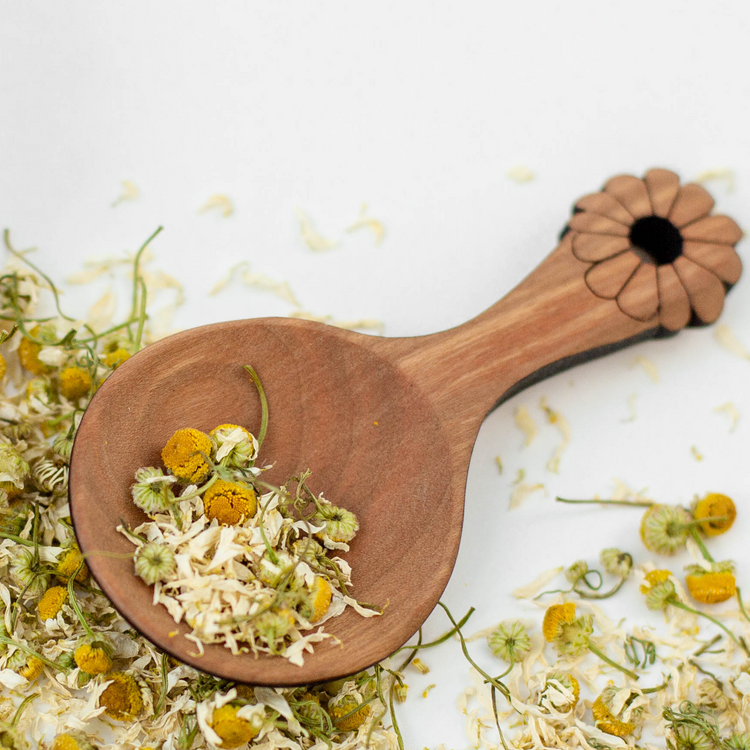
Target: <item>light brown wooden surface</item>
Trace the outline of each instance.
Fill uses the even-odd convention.
[[[678,189],[667,170],[651,170],[644,180],[622,175],[607,182],[604,192],[581,198],[570,229],[553,253],[528,277],[492,308],[460,327],[428,336],[392,339],[366,336],[296,319],[259,319],[219,324],[184,332],[152,345],[123,364],[96,393],[79,429],[71,462],[70,499],[76,533],[96,579],[124,617],[158,646],[200,669],[246,683],[280,685],[305,684],[351,674],[385,657],[407,640],[432,611],[450,576],[460,542],[467,471],[479,425],[498,400],[533,380],[642,338],[683,327],[691,318],[706,323],[720,314],[726,284],[738,280],[740,266],[729,241],[737,234],[723,217],[706,217],[689,224],[696,247],[672,263],[658,263],[627,243],[632,223],[648,215],[668,216],[674,203],[683,218],[704,212],[707,202],[701,190]],[[383,616],[364,620],[350,610],[325,625],[344,645],[323,641],[300,669],[277,657],[232,656],[223,646],[209,646],[201,658],[192,656],[196,646],[185,639],[186,625],[176,626],[164,607],[152,607],[150,588],[134,575],[132,561],[96,553],[131,553],[132,545],[114,529],[122,520],[134,526],[144,519],[129,497],[135,469],[159,464],[161,448],[176,429],[190,426],[206,431],[221,423],[237,423],[257,432],[260,414],[256,395],[241,366],[246,363],[257,369],[269,399],[270,423],[261,458],[275,464],[270,479],[280,481],[305,468],[312,468],[311,488],[359,515],[360,531],[347,558],[353,567],[354,595],[363,601],[387,605]]]

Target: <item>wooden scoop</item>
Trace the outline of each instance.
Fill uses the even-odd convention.
[[[151,641],[181,661],[221,677],[257,685],[289,686],[325,681],[354,673],[388,656],[412,636],[434,608],[449,579],[459,547],[467,472],[478,429],[488,412],[522,388],[571,366],[644,339],[673,332],[688,324],[713,322],[721,311],[726,289],[739,278],[741,267],[733,246],[742,234],[731,218],[708,215],[714,203],[700,185],[680,186],[676,174],[652,169],[643,179],[622,175],[609,181],[602,192],[581,198],[559,245],[523,282],[490,309],[459,327],[432,335],[409,338],[376,338],[302,320],[268,318],[222,323],[183,332],[151,345],[118,368],[96,393],[78,429],[70,470],[70,503],[76,534],[95,579],[123,616]],[[145,519],[131,501],[130,490],[136,468],[161,465],[160,451],[175,430],[190,426],[207,432],[221,423],[235,423],[257,431],[261,417],[257,396],[243,369],[245,363],[254,366],[266,389],[271,420],[261,458],[276,465],[268,477],[278,482],[308,467],[313,471],[310,487],[357,514],[361,528],[346,557],[353,568],[353,593],[359,600],[387,606],[382,616],[365,619],[350,610],[325,625],[336,638],[319,643],[300,668],[279,657],[233,656],[223,645],[208,646],[199,658],[184,623],[177,626],[164,607],[152,605],[152,589],[134,575],[132,559],[96,553],[132,553],[134,546],[115,529],[121,521],[135,527]]]

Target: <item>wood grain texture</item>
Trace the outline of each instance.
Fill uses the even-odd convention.
[[[593,294],[586,279],[594,272],[603,276],[607,262],[592,265],[573,254],[577,235],[572,230],[530,276],[487,311],[457,328],[427,336],[391,339],[362,335],[302,320],[260,319],[217,324],[174,335],[145,349],[120,366],[94,396],[79,428],[71,461],[69,492],[75,531],[95,579],[126,619],[154,643],[182,661],[222,677],[258,685],[297,685],[327,680],[354,673],[386,657],[410,637],[433,610],[452,572],[461,536],[466,476],[476,435],[484,417],[507,394],[561,368],[688,322],[691,309],[713,319],[718,277],[682,255],[674,266],[649,266],[628,249],[618,251],[628,258],[629,272],[610,283],[609,300]],[[132,545],[115,530],[121,519],[133,526],[145,519],[129,498],[135,469],[160,463],[160,451],[176,428],[193,427],[206,431],[221,423],[235,423],[257,432],[261,415],[256,395],[241,366],[251,363],[264,384],[270,407],[269,429],[260,458],[275,465],[268,478],[278,482],[308,467],[313,471],[310,488],[358,514],[361,529],[346,557],[353,568],[353,594],[360,600],[387,606],[382,617],[363,619],[350,610],[325,625],[339,640],[320,643],[301,669],[278,657],[233,656],[222,645],[207,646],[205,656],[196,657],[185,625],[176,626],[164,607],[151,605],[151,589],[134,575],[132,561],[108,555],[132,552]],[[584,203],[613,217],[615,199],[627,202],[629,213],[643,210],[645,184],[621,179],[609,182],[606,199],[587,198]],[[672,180],[657,174],[660,190],[672,190]],[[724,258],[716,264],[736,276]]]

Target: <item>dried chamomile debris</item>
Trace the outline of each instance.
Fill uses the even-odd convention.
[[[129,316],[99,332],[64,314],[57,303],[58,289],[26,252],[15,251],[6,232],[5,243],[10,257],[0,277],[0,712],[0,747],[6,750],[88,750],[109,748],[183,750],[243,747],[248,743],[264,748],[351,750],[356,747],[397,748],[398,742],[387,715],[388,694],[397,680],[380,665],[343,681],[294,689],[253,688],[208,676],[167,656],[131,629],[97,586],[77,545],[67,502],[69,460],[77,427],[89,400],[105,377],[157,335],[148,303],[154,287],[145,266],[152,236],[128,262],[109,262],[105,273],[133,278],[133,304]],[[223,425],[202,438],[191,432],[171,442],[163,469],[138,474],[137,500],[154,514],[154,537],[137,541],[139,572],[157,588],[170,591],[165,579],[193,564],[231,586],[251,580],[252,567],[233,559],[238,536],[244,534],[259,576],[253,586],[283,593],[284,607],[267,607],[266,635],[293,622],[297,631],[306,621],[316,628],[345,601],[350,572],[335,556],[356,530],[356,519],[317,496],[311,499],[305,476],[273,490],[262,483],[262,469],[256,465],[262,430],[256,439],[240,427]],[[200,532],[212,527],[201,539],[204,550],[186,543],[190,553],[171,553],[165,543],[171,523]],[[92,278],[80,280],[76,295],[100,275],[98,265]],[[208,504],[213,520],[202,514],[209,490]],[[195,446],[202,447],[206,455],[192,455]],[[203,552],[215,550],[202,566]],[[269,647],[257,637],[256,648]],[[298,517],[296,503],[306,503]]]
[[[291,478],[282,486],[273,486],[262,479],[264,468],[256,464],[268,423],[267,401],[258,376],[250,366],[245,367],[259,391],[262,407],[261,427],[257,438],[241,425],[219,424],[207,434],[194,428],[179,429],[170,437],[160,454],[165,467],[144,467],[137,470],[132,488],[132,500],[150,519],[133,530],[119,527],[136,545],[134,556],[135,573],[154,588],[154,602],[163,604],[177,623],[184,620],[192,629],[190,636],[201,650],[205,643],[222,643],[235,654],[246,651],[279,655],[300,666],[313,644],[329,637],[320,626],[350,606],[366,618],[380,613],[377,609],[362,606],[350,596],[351,568],[336,552],[347,551],[360,526],[354,513],[312,492],[308,486],[309,470]]]

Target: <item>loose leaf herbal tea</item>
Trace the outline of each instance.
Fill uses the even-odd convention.
[[[192,630],[190,636],[202,654],[204,643],[222,643],[235,654],[245,651],[278,655],[301,667],[305,652],[312,652],[314,643],[332,637],[323,631],[323,624],[350,606],[366,618],[380,613],[376,609],[362,606],[347,593],[351,583],[351,567],[334,552],[347,551],[359,527],[356,515],[312,492],[307,484],[309,470],[277,487],[262,480],[265,467],[255,466],[268,423],[267,403],[261,383],[252,367],[244,367],[258,389],[263,409],[258,439],[241,425],[219,424],[207,434],[193,428],[178,429],[170,438],[160,454],[165,468],[145,467],[136,470],[132,493],[133,501],[150,519],[133,530],[119,527],[137,546],[134,556],[135,573],[154,588],[154,602],[163,604],[177,623],[185,620]]]

